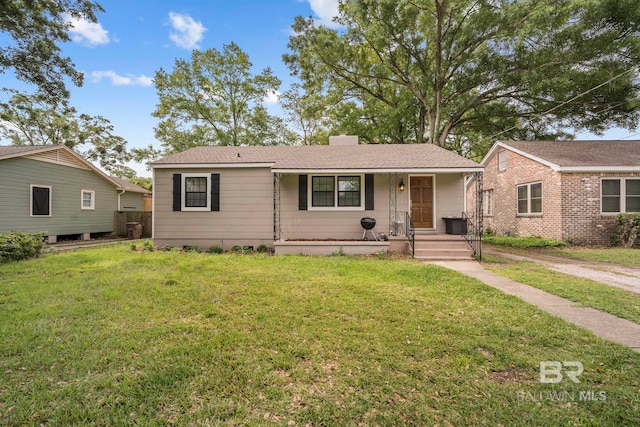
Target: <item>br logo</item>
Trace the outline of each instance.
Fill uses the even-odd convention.
[[[565,376],[575,383],[580,383],[578,377],[583,373],[584,369],[583,364],[578,361],[540,361],[540,383],[560,383]]]

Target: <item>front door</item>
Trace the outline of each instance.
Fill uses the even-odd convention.
[[[433,176],[412,176],[410,179],[410,194],[411,218],[416,228],[434,228],[433,219]]]

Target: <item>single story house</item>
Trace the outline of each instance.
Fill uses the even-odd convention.
[[[59,236],[68,236],[77,238],[88,239],[93,235],[111,233],[114,229],[114,212],[122,210],[142,211],[143,196],[148,190],[116,178],[109,176],[66,146],[52,145],[40,146],[0,146],[0,233],[15,231],[45,232],[50,243],[56,242]]]
[[[497,233],[524,236],[534,235],[549,238],[554,238],[577,244],[612,244],[616,233],[615,215],[625,212],[640,212],[640,141],[606,141],[591,140],[585,141],[497,141],[480,163],[485,167],[483,190],[484,225]]]
[[[262,244],[280,253],[287,253],[289,245],[297,246],[289,251],[305,253],[299,246],[320,241],[342,241],[344,252],[349,252],[350,244],[362,244],[364,230],[360,220],[365,216],[375,219],[375,228],[366,234],[374,251],[389,249],[389,241],[375,241],[399,235],[406,241],[407,221],[410,215],[415,231],[436,234],[445,234],[445,216],[460,216],[465,209],[465,175],[483,172],[481,166],[452,152],[430,144],[386,145],[358,144],[357,136],[343,135],[330,137],[330,144],[321,146],[210,146],[193,148],[152,163],[154,184],[153,235],[156,246],[196,246],[205,249],[213,245],[228,249],[234,246],[257,247]],[[364,252],[360,246],[352,252]]]

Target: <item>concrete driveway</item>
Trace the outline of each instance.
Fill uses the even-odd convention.
[[[591,263],[587,261],[577,260],[571,260],[546,255],[542,256],[529,256],[500,251],[492,249],[483,252],[487,254],[515,260],[528,261],[543,265],[553,270],[566,274],[591,280],[633,292],[640,293],[640,268],[627,267],[610,264],[598,263]]]

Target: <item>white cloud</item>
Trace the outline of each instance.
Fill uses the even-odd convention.
[[[319,23],[329,27],[337,27],[340,26],[331,20],[335,17],[338,16],[339,12],[338,8],[339,0],[307,0],[312,10],[318,18]]]
[[[76,42],[85,44],[94,47],[94,46],[108,44],[110,40],[107,29],[106,31],[100,23],[95,23],[82,19],[77,19],[67,15],[64,19],[72,25],[69,30],[72,40]]]
[[[147,87],[153,85],[153,79],[144,75],[137,76],[131,75],[122,76],[113,71],[95,71],[91,73],[91,81],[95,83],[99,83],[103,79],[110,79],[113,85],[118,86],[142,86]]]
[[[197,49],[199,42],[203,39],[203,35],[207,28],[200,22],[196,21],[188,15],[170,12],[169,17],[171,25],[176,32],[170,32],[170,39],[179,47],[186,49]]]
[[[272,104],[277,104],[279,100],[281,93],[275,90],[268,90],[263,100],[267,104],[271,105]]]

